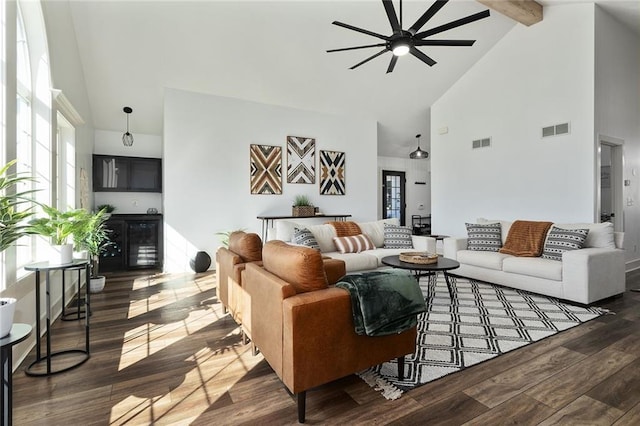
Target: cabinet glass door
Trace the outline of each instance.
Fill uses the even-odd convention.
[[[157,221],[127,221],[128,232],[127,236],[128,254],[128,265],[130,268],[155,266],[159,261],[159,229],[160,223]]]

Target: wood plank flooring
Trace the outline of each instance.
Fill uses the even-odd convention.
[[[253,356],[249,345],[242,345],[238,326],[223,311],[216,297],[214,273],[196,275],[120,274],[109,276],[104,292],[92,296],[91,339],[91,358],[83,365],[65,373],[43,378],[27,377],[23,368],[35,358],[33,351],[14,375],[14,425],[156,425],[297,424],[296,401],[286,390],[261,355]],[[480,425],[520,424],[529,425],[640,425],[640,294],[627,291],[623,296],[598,304],[614,312],[536,343],[414,389],[395,401],[388,401],[356,376],[350,376],[309,391],[307,397],[307,424]],[[53,351],[83,345],[82,323],[55,321]],[[640,288],[640,271],[627,274],[627,288]]]

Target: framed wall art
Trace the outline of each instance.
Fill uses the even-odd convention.
[[[287,136],[287,183],[315,184],[315,139],[295,136]]]
[[[251,194],[272,195],[282,194],[282,148],[279,146],[262,145],[250,144],[250,184]]]
[[[328,151],[320,150],[320,186],[319,190],[321,195],[345,195],[346,190],[345,173],[345,153],[336,151]]]

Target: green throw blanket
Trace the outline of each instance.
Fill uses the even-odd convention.
[[[411,328],[417,324],[417,315],[426,311],[425,301],[418,283],[407,271],[394,270],[350,274],[342,278],[336,285],[350,292],[355,329],[356,333],[360,335],[376,336],[396,334]]]

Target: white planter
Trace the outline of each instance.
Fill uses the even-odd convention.
[[[65,244],[63,245],[52,245],[52,250],[50,258],[49,263],[53,265],[63,265],[72,263],[73,259],[73,244]]]
[[[90,281],[90,286],[89,288],[91,293],[98,293],[102,291],[105,285],[106,280],[105,276],[99,276],[96,278],[91,278]]]
[[[13,320],[17,299],[13,298],[0,298],[0,338],[7,336],[10,332],[13,324]]]

